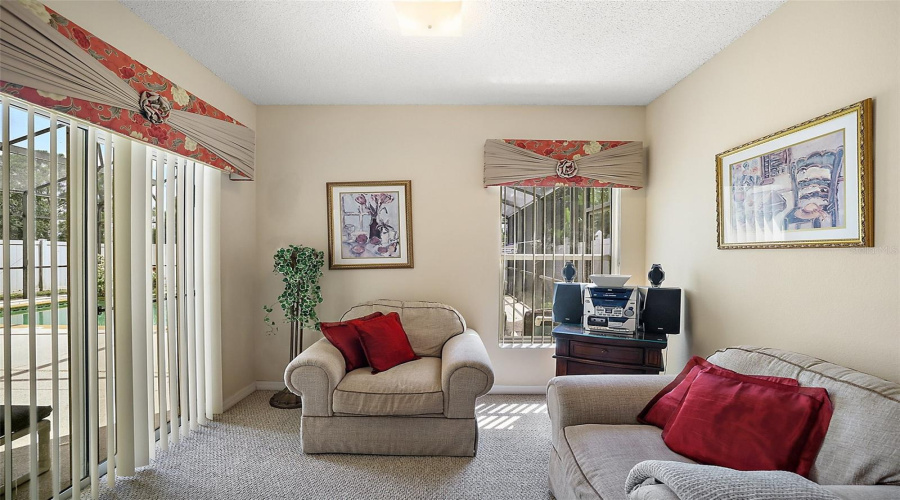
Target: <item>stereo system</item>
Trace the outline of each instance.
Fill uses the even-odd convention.
[[[618,287],[599,287],[591,284],[577,283],[556,283],[553,295],[552,320],[557,323],[578,324],[587,332],[633,334],[637,331],[659,334],[681,334],[682,289],[678,288]]]
[[[641,295],[636,287],[602,287],[594,285],[585,286],[583,304],[583,329],[590,332],[598,331],[625,334],[632,334],[637,330],[640,323],[641,303]]]

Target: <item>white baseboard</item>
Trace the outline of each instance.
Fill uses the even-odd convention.
[[[257,384],[258,383],[254,382],[241,389],[236,393],[231,396],[224,401],[223,402],[223,407],[222,412],[227,410],[257,390]]]
[[[494,385],[488,394],[527,394],[532,395],[537,394],[546,395],[546,386],[523,386],[501,385]]]
[[[256,390],[280,390],[286,387],[284,381],[256,381]]]

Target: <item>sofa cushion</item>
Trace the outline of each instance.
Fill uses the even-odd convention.
[[[444,304],[433,302],[386,300],[376,300],[353,307],[343,315],[342,321],[348,320],[360,317],[376,312],[388,313],[395,312],[399,314],[401,323],[409,338],[410,343],[415,353],[420,356],[441,356],[442,347],[449,338],[462,333],[466,330],[466,324],[461,314],[453,308]]]
[[[443,395],[441,385],[441,362],[440,358],[426,357],[399,365],[387,371],[373,374],[370,367],[360,368],[346,374],[334,391],[333,400],[333,412],[354,415],[419,415],[443,413]]]
[[[728,372],[715,373],[706,368],[697,376],[676,412],[666,425],[662,433],[663,440],[670,449],[700,462],[745,471],[770,470],[785,470],[807,477],[825,435],[833,411],[825,390],[820,388],[798,388]]]
[[[702,370],[718,374],[727,373],[737,373],[717,366],[698,356],[693,356],[675,379],[654,397],[637,417],[639,422],[663,428],[675,413],[693,382]],[[794,386],[799,386],[798,380],[786,378],[762,376],[750,376],[740,375],[744,377],[754,377],[778,383]]]
[[[588,424],[566,427],[563,434],[578,468],[582,472],[598,495],[602,500],[626,499],[625,484],[629,472],[636,464],[645,460],[667,460],[690,463],[695,462],[668,449],[661,437],[661,430],[655,427],[643,425],[609,425]]]
[[[833,405],[834,411],[827,434],[809,477],[815,482],[828,485],[849,484],[867,485],[884,484],[900,485],[900,389],[900,385],[805,355],[776,349],[745,346],[739,346],[721,350],[710,356],[709,361],[729,369],[743,373],[797,378],[803,387],[822,387],[826,389]]]

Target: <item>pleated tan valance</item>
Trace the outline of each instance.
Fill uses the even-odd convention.
[[[253,178],[255,159],[255,135],[253,131],[104,42],[35,0],[4,0],[0,5],[0,90],[28,101],[84,119],[97,125],[153,144],[229,171],[236,171],[246,177]]]
[[[498,140],[487,140],[484,149],[484,186],[511,185],[546,186],[564,185],[586,187],[613,187],[638,189],[644,186],[644,158],[642,142]]]

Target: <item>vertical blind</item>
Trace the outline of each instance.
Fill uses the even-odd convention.
[[[572,262],[576,270],[575,282],[588,282],[590,274],[609,274],[617,269],[617,259],[614,254],[617,247],[615,226],[617,191],[611,188],[591,188],[562,186],[550,187],[523,187],[501,186],[501,262],[500,345],[534,347],[552,344],[552,307],[554,284],[563,280],[562,271],[566,262]]]
[[[104,473],[110,486],[117,476],[132,476],[136,467],[149,464],[157,447],[164,449],[183,440],[221,410],[218,271],[218,192],[221,173],[189,160],[2,95],[2,179],[2,319],[3,491],[9,499],[26,487],[30,499],[57,498],[64,493],[79,498],[84,487],[97,499]],[[27,425],[13,430],[13,412],[27,411]]]

